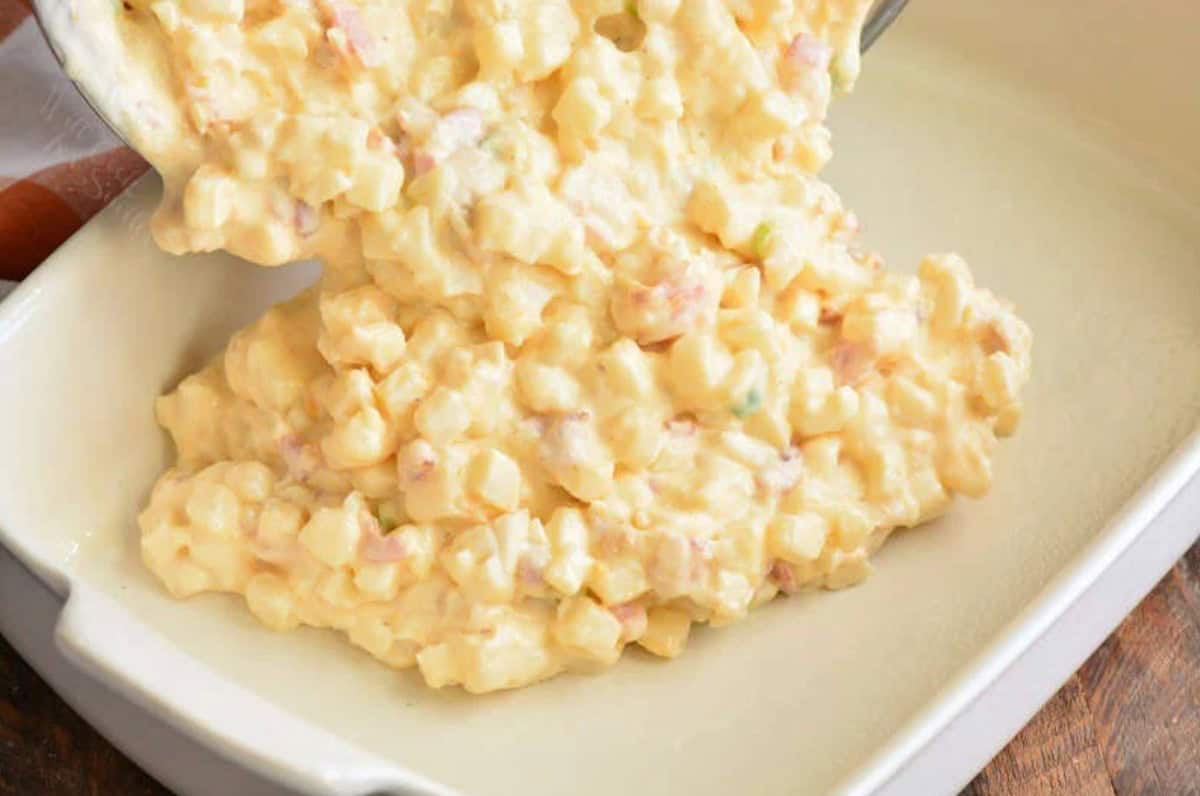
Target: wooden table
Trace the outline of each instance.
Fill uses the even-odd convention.
[[[972,782],[961,796],[1143,794],[1200,795],[1200,546],[1199,542],[1016,738]],[[134,766],[68,708],[0,638],[0,796],[49,796],[85,794],[131,796],[162,796],[169,792]]]

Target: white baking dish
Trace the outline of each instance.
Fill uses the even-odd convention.
[[[311,269],[262,271],[220,256],[173,259],[156,252],[144,228],[159,185],[146,179],[85,228],[0,307],[0,540],[67,600],[56,629],[58,644],[78,665],[220,754],[306,793],[357,794],[373,791],[485,794],[951,792],[987,761],[1149,589],[1200,528],[1200,148],[1200,108],[1190,76],[1200,71],[1200,49],[1188,40],[1200,26],[1200,5],[1152,0],[1133,12],[1120,0],[922,1],[870,56],[859,92],[836,111],[834,181],[865,222],[868,240],[902,268],[931,248],[958,248],[973,263],[980,282],[1015,301],[1035,331],[1035,370],[1024,427],[1001,451],[995,491],[931,526],[898,536],[878,555],[876,576],[850,591],[778,601],[737,626],[698,634],[686,656],[666,665],[635,656],[596,678],[564,677],[531,689],[481,698],[425,690],[413,676],[394,674],[324,632],[271,635],[230,598],[168,600],[137,562],[134,516],[169,451],[151,416],[151,398],[218,349],[228,332],[311,277]],[[171,782],[171,761],[159,760],[155,772]]]

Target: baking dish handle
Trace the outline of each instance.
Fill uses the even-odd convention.
[[[115,688],[127,698],[155,713],[194,739],[239,764],[299,792],[324,796],[365,796],[370,793],[403,796],[456,796],[454,791],[387,762],[295,716],[249,690],[213,673],[199,662],[180,653],[166,639],[134,621],[111,597],[75,582],[55,628],[55,642],[63,654],[90,675]]]

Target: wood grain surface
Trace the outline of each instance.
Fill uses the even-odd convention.
[[[968,786],[960,796],[1135,796],[1200,796],[1200,546],[1199,542],[1007,747]],[[167,796],[167,791],[116,751],[56,696],[0,638],[0,793],[4,796],[111,796]]]
[[[1196,544],[1037,715],[964,791],[971,796],[1006,796],[1010,794],[1133,795],[1193,796],[1200,793],[1200,543]]]

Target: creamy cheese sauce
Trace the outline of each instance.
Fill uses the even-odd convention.
[[[268,627],[329,626],[393,667],[417,666],[428,684],[485,692],[614,663],[629,643],[669,658],[682,652],[692,623],[726,624],[780,593],[854,585],[870,572],[869,556],[892,531],[934,517],[956,493],[977,496],[988,490],[996,438],[1014,431],[1029,370],[1030,332],[1008,306],[977,286],[955,255],[929,256],[914,276],[891,273],[859,241],[857,220],[815,175],[831,155],[825,116],[834,87],[849,88],[858,74],[857,34],[870,3],[859,0],[575,0],[511,1],[159,0],[132,3],[121,32],[172,84],[176,103],[153,152],[168,185],[154,235],[171,252],[225,249],[267,266],[313,255],[326,264],[320,283],[235,335],[224,354],[158,401],[157,413],[179,452],[141,516],[143,560],[175,596],[235,591]]]

